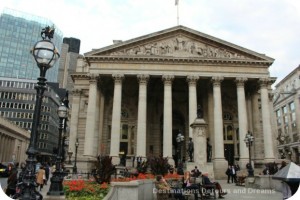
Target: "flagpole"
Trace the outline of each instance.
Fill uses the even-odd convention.
[[[179,24],[179,6],[177,2],[177,27]]]
[[[179,24],[179,0],[175,0],[175,4],[177,7],[177,27]]]

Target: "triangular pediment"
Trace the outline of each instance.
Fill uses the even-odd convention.
[[[202,33],[183,26],[177,26],[172,28],[125,41],[121,41],[116,44],[99,49],[94,50],[85,54],[86,57],[102,56],[123,57],[166,57],[208,59],[224,59],[260,61],[272,63],[274,59],[271,58],[259,53],[250,50]]]

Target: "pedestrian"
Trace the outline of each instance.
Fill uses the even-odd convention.
[[[237,181],[237,174],[234,166],[232,164],[231,169],[231,182],[234,183],[232,182],[236,183]]]
[[[45,174],[46,178],[45,180],[45,184],[46,186],[49,179],[50,172],[50,168],[48,163],[46,163],[45,168]]]
[[[195,178],[196,178],[200,177],[201,173],[197,167],[196,165],[195,167],[191,172],[191,176]]]
[[[18,172],[16,168],[12,165],[14,164],[9,164],[10,166],[9,165],[10,170],[8,179],[7,180],[7,188],[5,194],[6,192],[6,195],[10,197],[11,196],[15,195],[16,191],[16,187],[18,180],[17,176]]]
[[[44,183],[44,179],[46,179],[45,176],[45,171],[43,166],[41,166],[37,174],[36,181],[38,185],[39,188],[40,186],[40,191],[42,190]]]
[[[231,166],[229,165],[225,173],[226,173],[227,177],[227,183],[230,183],[231,175]]]
[[[224,198],[224,195],[228,194],[226,193],[228,192],[224,192],[220,184],[218,183],[220,182],[211,182],[209,178],[208,179],[208,175],[207,173],[203,173],[202,175],[202,179],[204,180],[202,180],[204,185],[215,185],[217,190],[218,190],[219,199],[220,198]]]

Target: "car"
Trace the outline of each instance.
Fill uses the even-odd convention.
[[[0,163],[0,177],[8,177],[8,165]]]

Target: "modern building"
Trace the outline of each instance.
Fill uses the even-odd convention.
[[[37,65],[30,51],[38,40],[42,40],[41,33],[42,29],[48,26],[55,26],[55,33],[52,41],[60,52],[63,40],[62,33],[50,20],[37,16],[5,8],[1,14],[0,19],[0,107],[0,115],[6,118],[22,128],[26,130],[31,130],[33,113],[35,105],[36,91],[34,88],[40,75]],[[48,83],[43,102],[38,144],[37,145],[41,153],[41,159],[48,159],[53,152],[53,148],[57,147],[58,137],[58,117],[56,111],[60,103],[60,99],[64,97],[60,94],[66,91],[61,92],[58,86],[59,61],[52,68],[47,71],[46,76]]]
[[[36,42],[42,39],[41,36],[41,30],[47,26],[54,26],[53,22],[52,22],[47,19],[6,8],[1,14],[0,19],[0,77],[15,78],[36,80],[39,75],[39,70],[37,70],[36,63],[32,56],[30,52]],[[46,77],[48,81],[53,82],[57,82],[58,73],[58,69],[59,63],[57,62],[52,69],[48,71]],[[62,33],[57,27],[55,31],[54,37],[52,41],[59,50],[60,53],[63,38]]]
[[[300,65],[296,68],[275,86],[273,103],[274,107],[274,113],[276,120],[276,127],[277,129],[276,134],[277,142],[278,158],[283,159],[287,159],[292,161],[298,164],[300,163]]]
[[[70,128],[70,142],[69,151],[75,152],[75,140],[79,140],[78,157],[78,164],[79,170],[86,170],[92,167],[92,161],[100,154],[112,155],[114,164],[118,164],[120,153],[124,153],[128,156],[140,156],[145,158],[151,155],[168,157],[170,162],[175,163],[178,146],[175,139],[180,131],[185,137],[182,152],[186,152],[189,136],[197,143],[197,139],[190,125],[194,123],[199,105],[203,108],[203,119],[207,128],[204,136],[209,139],[212,146],[212,164],[216,179],[225,176],[224,170],[229,163],[238,162],[243,169],[249,160],[248,149],[244,141],[245,136],[249,130],[255,138],[251,154],[256,167],[262,166],[267,162],[272,162],[275,158],[275,142],[272,118],[273,111],[272,102],[268,95],[272,92],[271,86],[277,79],[270,77],[269,68],[275,60],[267,56],[183,26],[178,26],[125,41],[119,41],[113,45],[88,52],[78,59],[77,70],[72,76],[74,83]],[[203,156],[207,152],[200,151],[193,154]]]
[[[59,86],[66,89],[70,92],[73,88],[73,82],[71,76],[71,74],[75,72],[76,71],[77,63],[77,59],[79,55],[80,47],[80,40],[75,38],[64,38],[63,41],[61,55],[59,62],[59,69],[58,78]]]
[[[34,88],[37,81],[32,80],[20,79],[4,78],[0,77],[0,116],[5,118],[20,127],[27,131],[31,131],[32,125],[33,115],[35,107],[36,99],[36,91]],[[48,83],[46,91],[45,90],[41,111],[41,115],[38,140],[37,146],[40,152],[40,156],[42,160],[49,159],[52,154],[55,147],[57,147],[58,139],[58,120],[57,109],[61,102],[61,100],[65,94],[65,90],[59,89],[58,87],[58,83]]]

